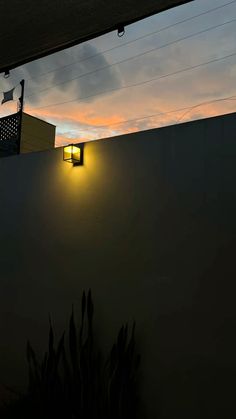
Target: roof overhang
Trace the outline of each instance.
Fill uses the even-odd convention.
[[[1,29],[0,56],[0,73],[39,58],[83,42],[101,35],[144,18],[182,4],[187,3],[194,0],[37,0],[4,0],[0,2]]]

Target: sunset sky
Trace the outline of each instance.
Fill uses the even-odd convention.
[[[9,79],[0,78],[0,91],[5,91],[17,85],[23,77],[26,81],[25,100],[25,112],[55,124],[57,128],[56,146],[68,143],[92,140],[186,121],[236,111],[236,0],[196,0],[191,3],[167,11],[126,27],[125,35],[120,39],[115,32],[36,61],[13,70]],[[0,116],[15,112],[17,102],[8,102],[0,107]],[[20,90],[18,86],[15,91],[15,98],[19,97]],[[215,101],[234,96],[229,100]]]

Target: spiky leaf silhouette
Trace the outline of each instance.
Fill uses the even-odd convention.
[[[29,391],[19,403],[18,415],[27,419],[57,419],[136,419],[138,394],[137,389],[137,371],[140,361],[140,357],[136,355],[135,346],[135,322],[132,328],[131,337],[129,338],[128,324],[123,325],[120,329],[116,340],[107,358],[102,357],[97,347],[93,332],[93,324],[94,308],[91,290],[87,293],[83,292],[81,304],[81,324],[77,329],[76,325],[73,305],[69,322],[68,351],[65,345],[65,331],[56,346],[51,317],[49,321],[48,349],[41,363],[37,360],[35,352],[28,341],[27,346],[27,360],[29,368]],[[10,419],[17,416],[9,416]],[[1,416],[1,419],[8,417]]]

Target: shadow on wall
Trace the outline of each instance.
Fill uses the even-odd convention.
[[[83,292],[81,308],[81,327],[77,330],[73,307],[69,325],[68,344],[70,349],[66,350],[65,339],[65,331],[55,347],[54,333],[50,319],[48,350],[43,357],[43,362],[39,362],[35,353],[29,342],[27,344],[27,358],[29,369],[29,386],[27,394],[18,396],[14,393],[6,406],[2,408],[1,419],[12,419],[18,417],[48,419],[56,418],[111,419],[137,419],[139,403],[137,375],[140,361],[140,356],[136,354],[135,343],[135,323],[133,326],[130,339],[128,335],[128,325],[122,326],[110,353],[106,359],[98,348],[93,331],[93,316],[94,308],[90,290],[87,297]]]

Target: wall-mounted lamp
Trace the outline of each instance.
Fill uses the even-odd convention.
[[[72,163],[74,166],[79,165],[83,165],[83,152],[84,144],[74,145],[75,144],[71,144],[66,146],[63,148],[63,160],[67,162]]]

